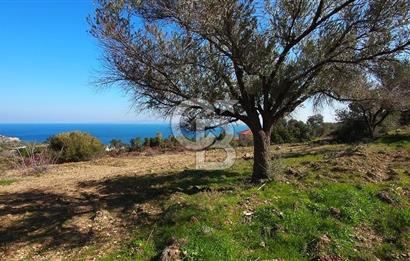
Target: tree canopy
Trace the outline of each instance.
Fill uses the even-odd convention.
[[[410,48],[410,4],[408,0],[278,0],[274,1],[240,0],[150,0],[138,1],[116,0],[99,0],[95,15],[91,20],[91,32],[102,44],[107,72],[101,79],[103,83],[121,82],[123,87],[134,96],[137,103],[143,107],[156,109],[167,115],[182,101],[200,98],[212,103],[221,100],[236,100],[233,110],[225,110],[223,106],[214,103],[214,117],[233,121],[240,120],[247,124],[254,134],[254,166],[253,181],[269,178],[269,139],[273,124],[293,110],[307,99],[319,93],[333,94],[343,90],[356,88],[357,80],[364,71],[370,74],[375,73],[369,69],[376,63],[393,59],[401,59]]]

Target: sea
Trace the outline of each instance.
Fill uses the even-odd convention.
[[[0,135],[11,137],[16,137],[23,141],[28,142],[42,143],[52,136],[63,132],[74,131],[80,131],[89,133],[98,138],[103,144],[109,144],[112,139],[119,139],[125,143],[129,143],[130,139],[137,137],[144,138],[155,137],[157,133],[161,133],[162,137],[167,137],[172,134],[171,126],[170,123],[132,123],[122,124],[117,123],[113,124],[103,123],[94,124],[76,123],[43,124],[25,123],[12,124],[8,123],[0,123]],[[248,128],[244,125],[240,124],[233,124],[233,128],[236,135],[241,131],[242,131]]]

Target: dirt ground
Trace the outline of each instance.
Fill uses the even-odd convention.
[[[193,152],[182,152],[175,154],[165,154],[150,156],[129,156],[112,158],[108,157],[89,162],[65,164],[50,166],[46,173],[38,175],[27,175],[15,170],[6,171],[0,174],[0,178],[14,180],[13,184],[0,187],[0,260],[20,260],[24,259],[45,260],[56,260],[84,258],[93,260],[126,243],[132,233],[129,229],[141,222],[149,222],[148,218],[161,213],[161,209],[153,202],[158,202],[164,197],[171,195],[175,189],[181,189],[171,183],[180,175],[184,175],[183,170],[194,168],[195,156]],[[220,152],[208,153],[209,158],[214,158],[222,156]],[[237,157],[241,157],[250,149],[239,149]]]
[[[128,242],[133,233],[132,228],[137,225],[148,224],[161,214],[161,201],[179,190],[185,192],[192,188],[180,186],[179,180],[187,177],[190,173],[183,171],[194,168],[195,157],[193,152],[182,152],[177,154],[166,154],[151,156],[104,158],[89,162],[57,165],[53,166],[44,174],[33,176],[22,175],[19,171],[11,170],[0,174],[0,178],[16,180],[10,185],[0,187],[0,260],[20,260],[24,259],[45,260],[65,260],[80,259],[93,260],[119,248]],[[340,145],[309,147],[305,145],[274,147],[274,154],[291,156],[300,152],[312,154],[326,152],[328,157],[321,160],[321,164],[330,165],[332,176],[345,171],[361,173],[365,179],[375,182],[389,178],[392,174],[389,165],[396,160],[403,162],[410,162],[409,152],[387,152],[376,149],[357,148],[349,150]],[[251,148],[242,148],[237,151],[237,158],[247,158],[250,154]],[[222,157],[220,152],[209,153],[210,158]]]

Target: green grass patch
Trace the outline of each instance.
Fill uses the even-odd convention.
[[[397,148],[404,148],[410,150],[410,135],[406,134],[397,134],[395,135],[390,135],[380,138],[376,141],[376,143],[383,144]]]
[[[280,158],[281,162],[287,166],[292,166],[305,162],[316,162],[321,160],[324,158],[324,154],[320,153],[290,153]]]
[[[410,251],[410,204],[407,192],[410,188],[407,175],[401,169],[397,179],[376,183],[353,179],[347,174],[336,182],[328,179],[321,175],[312,174],[308,179],[272,182],[262,186],[255,186],[248,184],[252,168],[250,161],[238,161],[234,167],[226,171],[186,171],[169,185],[184,188],[195,185],[203,186],[210,189],[193,193],[178,192],[163,202],[164,213],[153,225],[136,227],[134,240],[122,250],[104,260],[156,260],[164,248],[172,244],[179,244],[185,260],[268,260],[281,258],[287,260],[311,260],[321,256],[338,256],[346,260],[390,260],[397,256]],[[288,154],[279,159],[284,165],[289,166],[313,162],[319,163],[326,158],[326,152],[301,154]],[[394,201],[390,203],[385,202],[378,196],[381,191],[386,191]],[[368,238],[357,231],[364,227],[373,234]],[[313,171],[323,173],[330,170],[326,168]],[[363,246],[363,237],[370,242]],[[374,241],[374,237],[382,239]]]
[[[16,182],[16,180],[12,179],[0,179],[0,186],[7,186],[12,184]]]

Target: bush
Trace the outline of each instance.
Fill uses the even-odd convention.
[[[409,125],[410,125],[410,110],[405,111],[401,112],[399,121],[400,125],[404,126]]]
[[[130,151],[139,151],[141,150],[143,145],[140,137],[136,137],[130,140],[130,148],[129,146]]]
[[[50,150],[49,148],[39,145],[33,144],[29,144],[21,149],[16,149],[15,154],[13,153],[12,164],[15,168],[20,170],[24,173],[29,174],[39,174],[47,172],[49,165],[57,163],[60,156],[60,154]]]
[[[100,154],[104,151],[104,147],[100,141],[96,138],[87,133],[79,132],[69,132],[65,133],[62,133],[49,138],[48,142],[51,150],[58,152],[61,152],[59,159],[59,162],[72,162],[87,161]]]
[[[308,125],[300,121],[294,120],[292,119],[288,121],[284,119],[278,121],[273,127],[271,135],[271,143],[274,144],[291,143],[295,143],[309,141],[311,138],[311,130]]]

